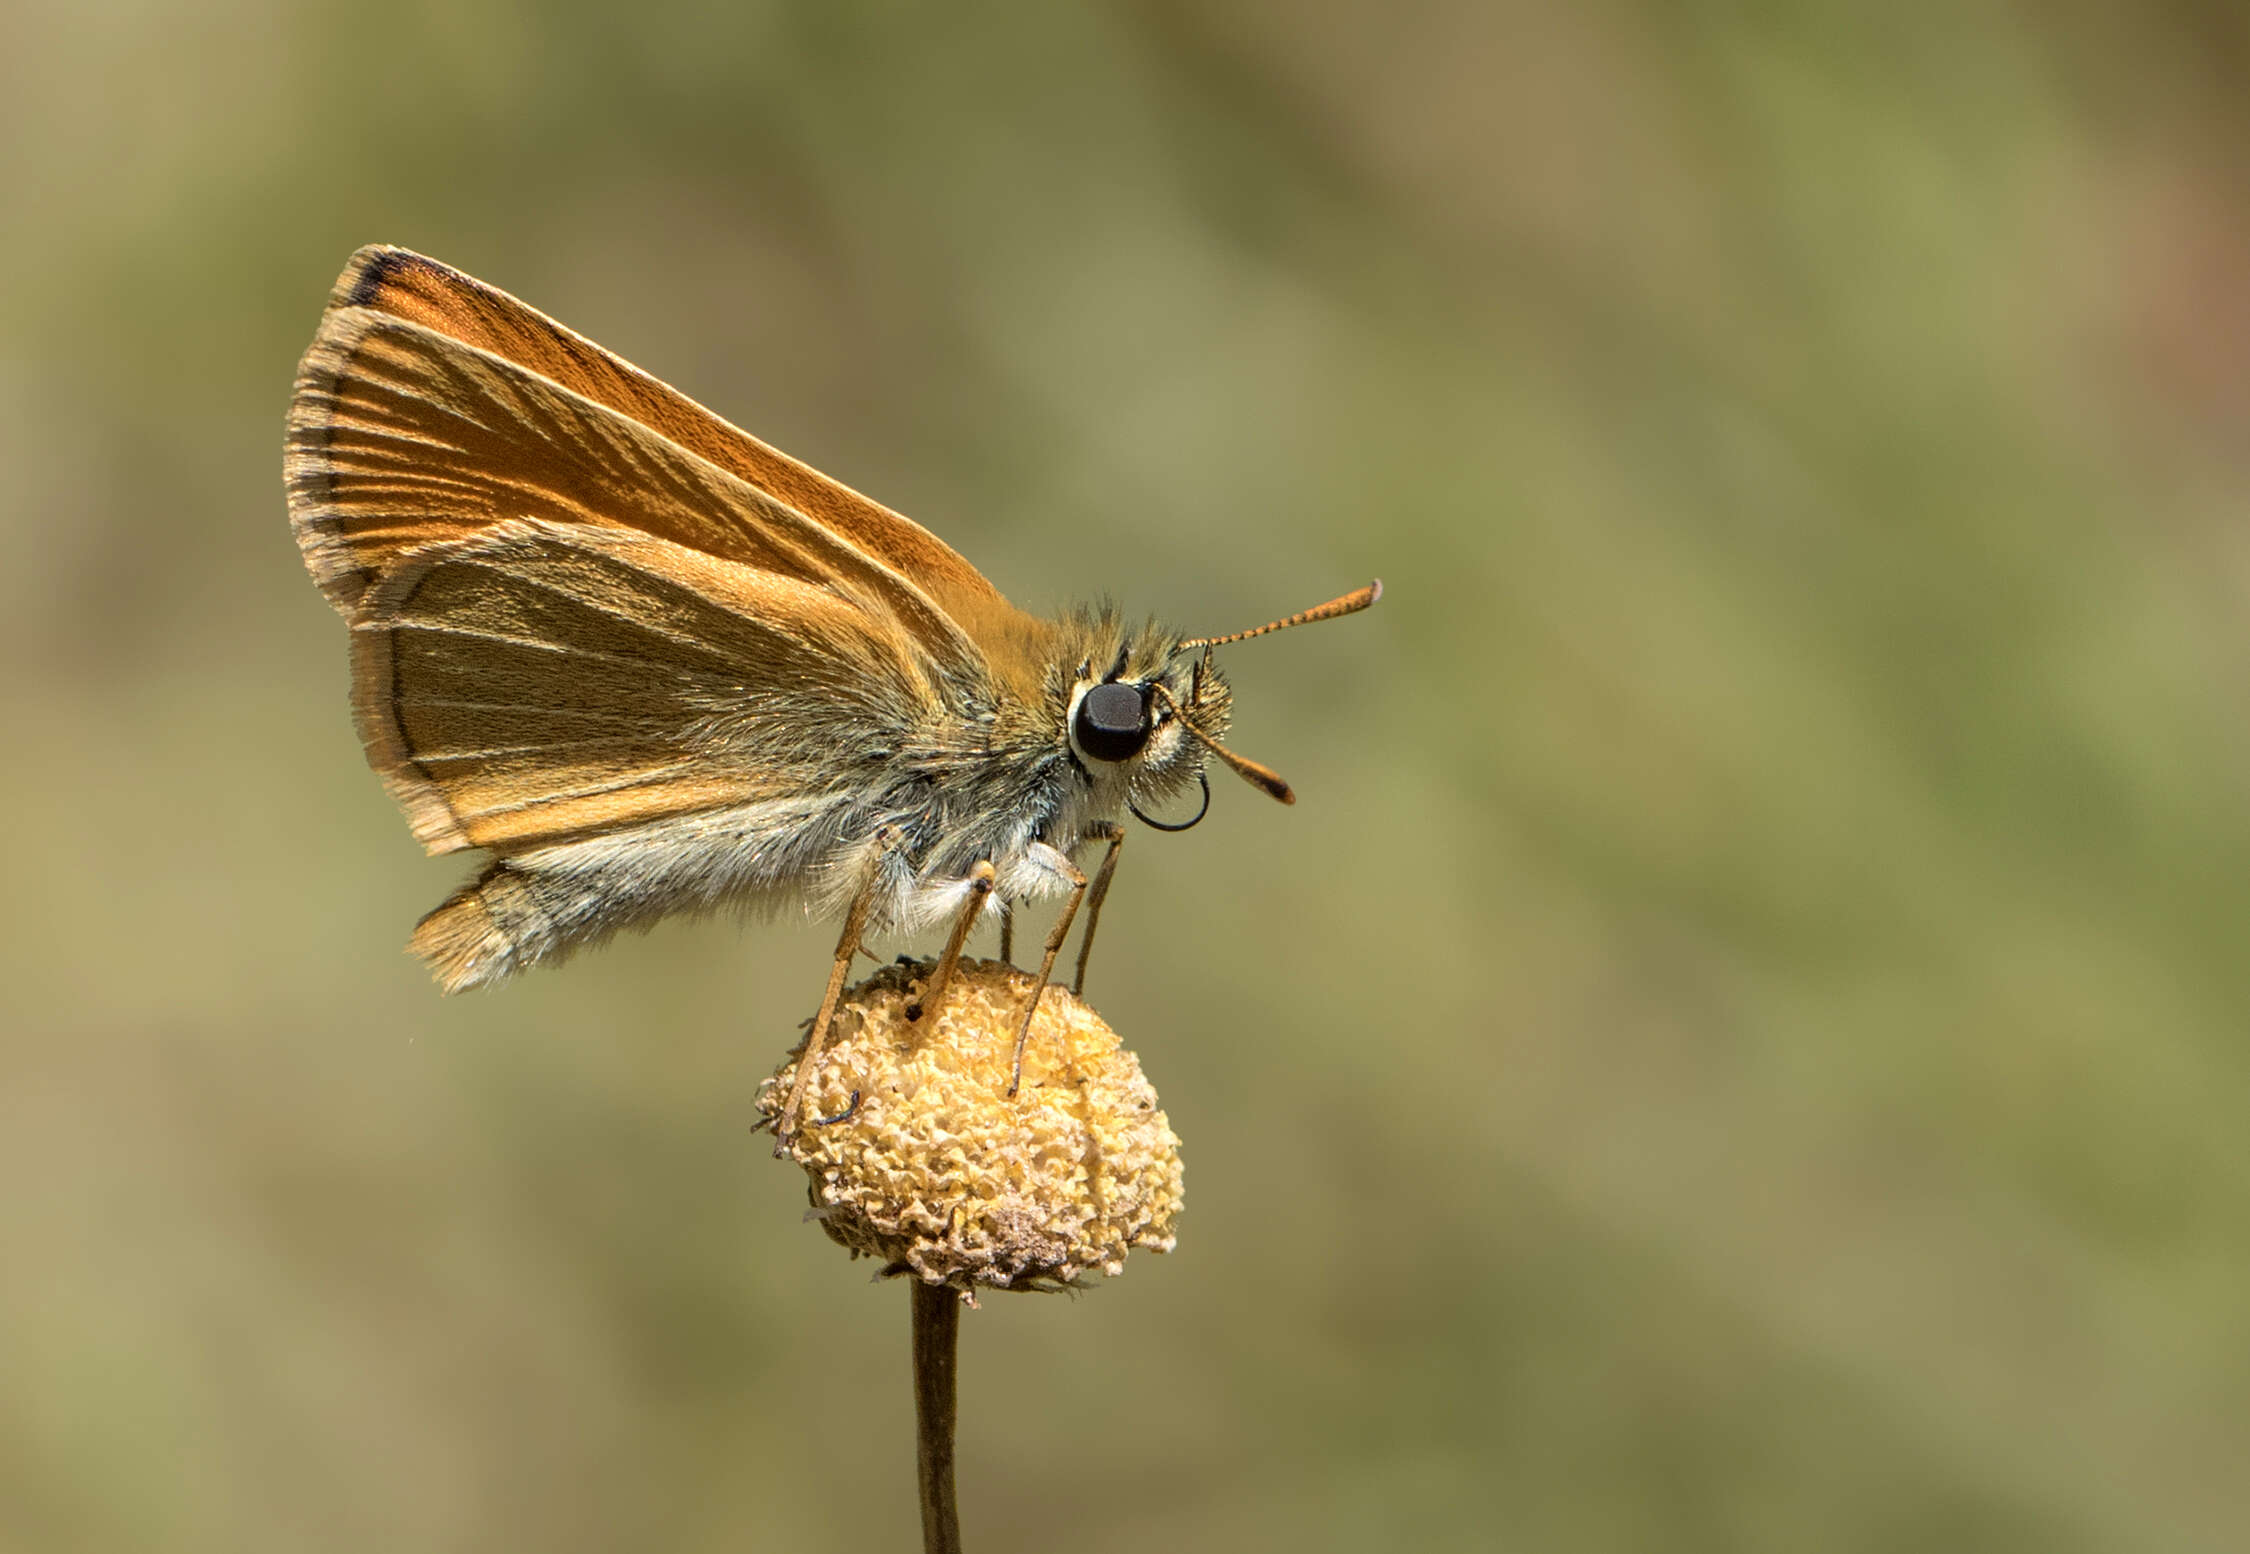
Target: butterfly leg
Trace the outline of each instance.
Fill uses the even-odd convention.
[[[1073,995],[1082,996],[1088,961],[1104,900],[1115,872],[1125,833],[1121,825],[1105,822],[1089,827],[1086,833],[1087,839],[1097,839],[1106,835],[1108,847],[1093,879],[1086,901],[1087,922],[1083,931],[1072,989]]]
[[[980,861],[972,871],[967,895],[944,950],[921,1000],[908,1007],[908,1019],[917,1021],[928,1015],[934,1015],[942,1006],[944,995],[957,965],[970,930],[981,915],[996,884],[996,869],[990,861]]]
[[[791,1091],[775,1130],[777,1157],[785,1154],[794,1138],[807,1089],[839,1002],[847,975],[860,946],[882,875],[879,867],[870,870],[868,879],[853,902],[838,944],[826,991],[799,1061]]]
[[[999,951],[1001,962],[1013,965],[1013,923],[1012,908],[1004,900],[1000,925],[1000,940]]]
[[[1071,883],[1071,892],[1046,940],[1042,962],[1034,990],[1026,1005],[1016,1038],[1011,1082],[1007,1094],[1012,1097],[1020,1088],[1023,1056],[1032,1023],[1042,996],[1049,981],[1058,953],[1090,884],[1088,878],[1065,854],[1047,848],[1049,866]]]

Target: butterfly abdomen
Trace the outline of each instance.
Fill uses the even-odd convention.
[[[523,955],[525,929],[535,926],[536,916],[527,922],[528,891],[525,880],[512,878],[506,863],[496,863],[476,880],[461,888],[419,921],[407,947],[426,963],[447,994],[500,981],[537,954]]]
[[[680,816],[550,844],[498,858],[420,922],[408,945],[449,993],[483,986],[671,914],[800,899],[828,907],[825,875],[862,879],[871,847],[866,825],[835,795],[808,795]]]

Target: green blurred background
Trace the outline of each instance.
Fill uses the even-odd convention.
[[[803,1182],[749,1132],[752,1094],[818,996],[831,925],[675,924],[488,995],[443,1002],[398,945],[464,866],[422,859],[361,759],[345,712],[344,631],[304,575],[283,520],[279,433],[293,365],[351,248],[403,242],[513,290],[775,442],[927,522],[1033,608],[1104,592],[1199,632],[1243,627],[1382,574],[1378,612],[1230,652],[1241,747],[1298,784],[1294,811],[1226,783],[1193,837],[1134,834],[1089,989],[1157,1079],[1191,1167],[1180,1248],[1081,1299],[992,1298],[964,1324],[962,1484],[974,1549],[2232,1550],[2250,1546],[2250,530],[2250,20],[2232,4],[1498,4],[732,5],[9,3],[0,13],[0,707],[9,827],[0,1010],[0,1545],[12,1550],[857,1550],[913,1546],[905,1300],[802,1223]]]

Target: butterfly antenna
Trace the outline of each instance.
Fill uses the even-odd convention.
[[[1366,609],[1380,599],[1383,586],[1379,578],[1369,584],[1330,601],[1253,629],[1222,636],[1188,639],[1179,644],[1181,649],[1212,648],[1246,640],[1289,628],[1333,618]],[[1216,744],[1206,740],[1217,751]]]
[[[1290,785],[1271,769],[1227,749],[1191,719],[1161,682],[1150,682],[1150,691],[1162,699],[1173,715],[1186,730],[1238,775],[1284,804],[1294,804],[1295,797]]]

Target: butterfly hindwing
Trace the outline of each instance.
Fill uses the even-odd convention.
[[[465,539],[416,548],[364,595],[353,632],[354,710],[369,756],[425,845],[438,852],[475,846],[506,854],[572,836],[615,831],[676,814],[791,795],[830,782],[856,749],[894,740],[934,706],[939,691],[918,648],[876,613],[793,578],[708,556],[643,532],[517,519]],[[809,727],[826,731],[809,745],[792,732]]]

